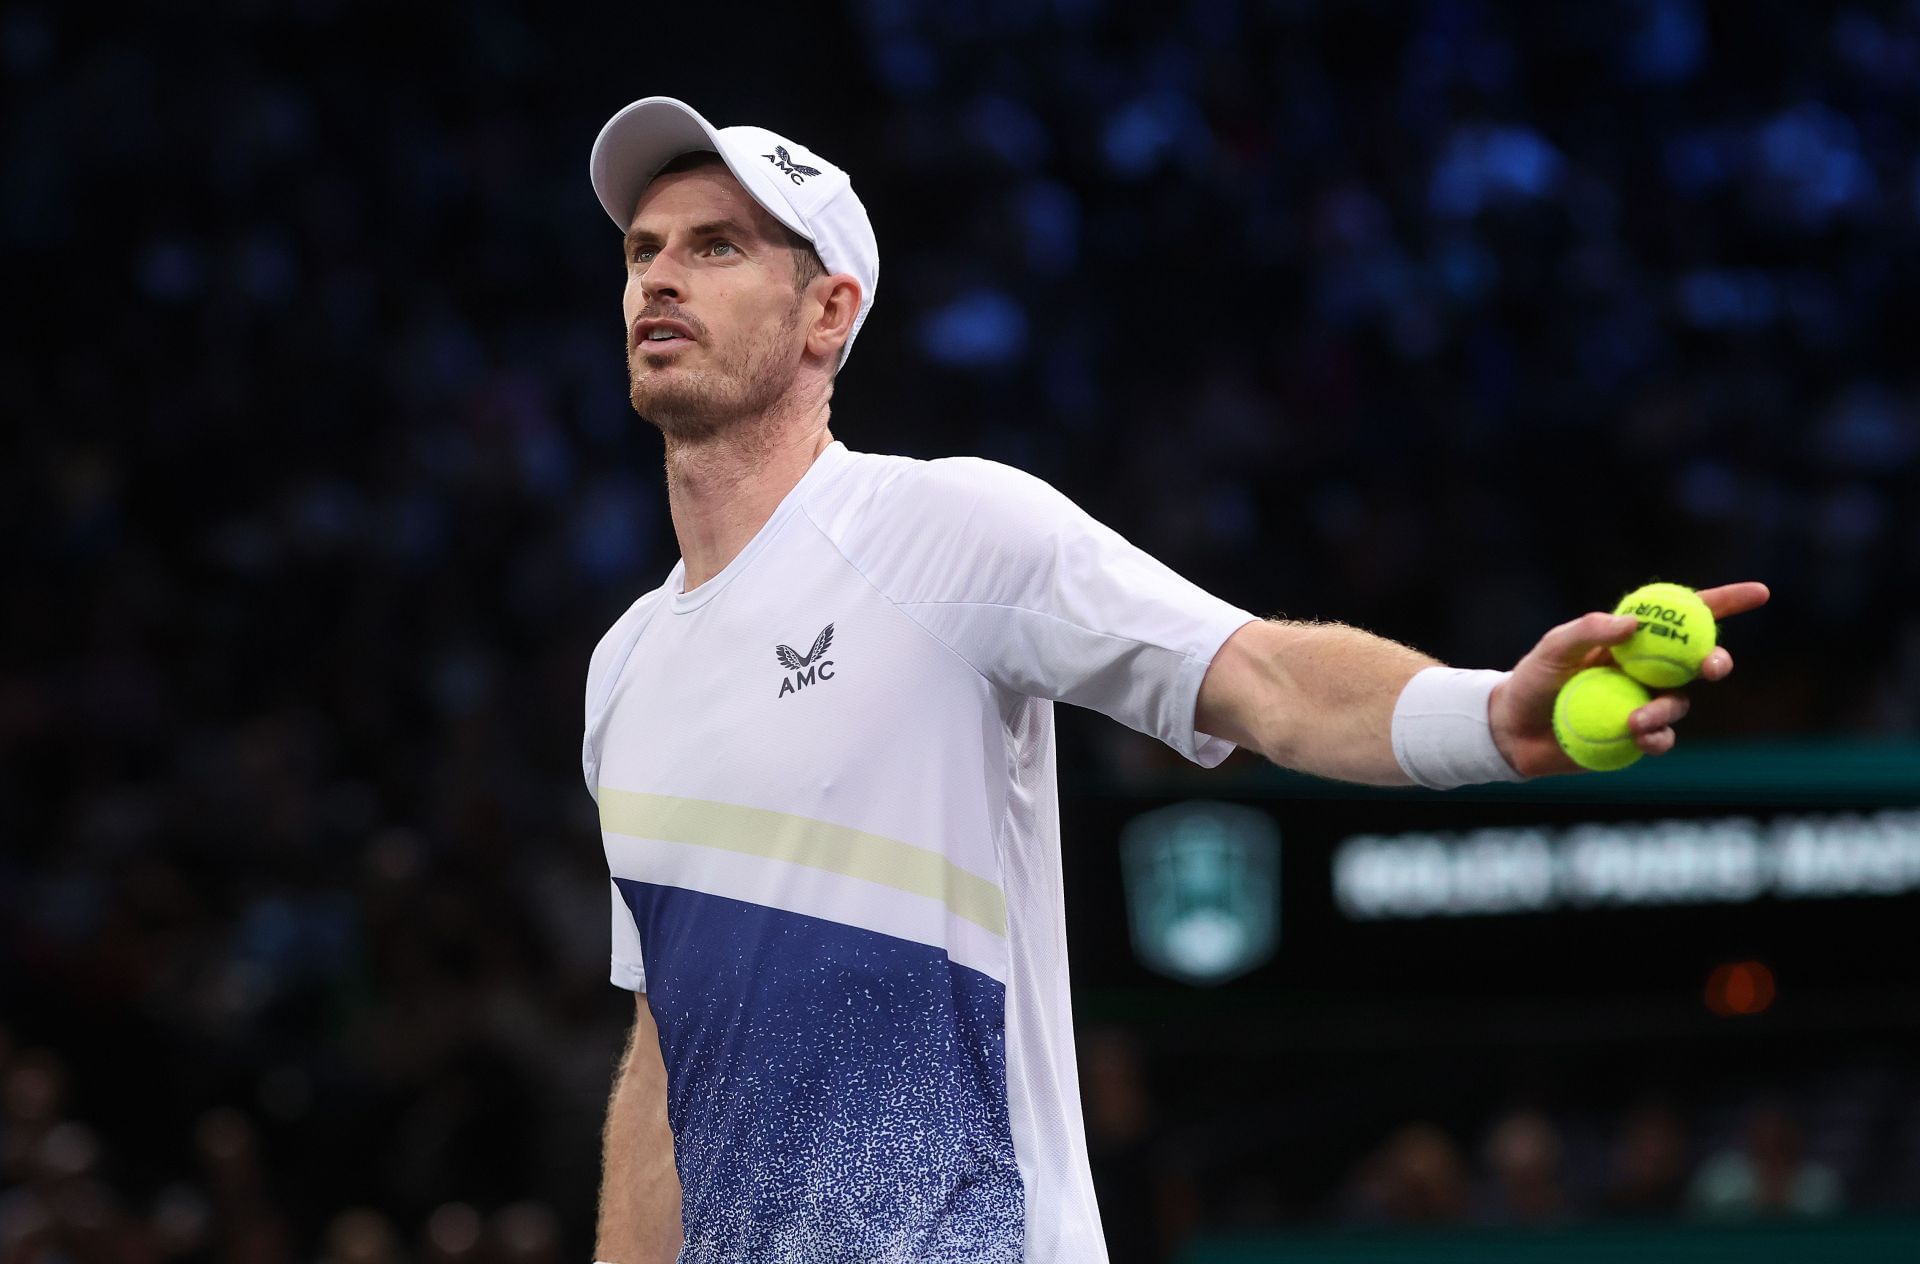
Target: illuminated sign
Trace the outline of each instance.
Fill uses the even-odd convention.
[[[1902,809],[1863,813],[1686,819],[1353,836],[1338,844],[1333,861],[1333,892],[1338,907],[1353,921],[1533,913],[1567,909],[1749,902],[1764,897],[1792,899],[1899,895],[1920,891],[1920,810]]]
[[[1188,802],[1134,817],[1121,832],[1121,849],[1130,929],[1136,956],[1152,970],[1189,983],[1216,984],[1237,976],[1268,960],[1277,944],[1279,897],[1279,833],[1269,815],[1257,809],[1222,803]]]

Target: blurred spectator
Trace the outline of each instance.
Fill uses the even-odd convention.
[[[1161,1124],[1150,1093],[1145,1065],[1137,1040],[1124,1031],[1104,1027],[1085,1032],[1078,1039],[1081,1068],[1081,1087],[1091,1170],[1113,1264],[1145,1264],[1162,1259],[1191,1231],[1199,1217],[1196,1194],[1188,1180],[1171,1166]]]
[[[1433,1124],[1415,1123],[1398,1130],[1361,1164],[1349,1182],[1345,1199],[1347,1219],[1355,1224],[1401,1226],[1441,1225],[1461,1222],[1467,1215],[1470,1198],[1470,1181],[1466,1163],[1455,1143]]]
[[[1561,1174],[1563,1147],[1559,1132],[1550,1120],[1537,1110],[1516,1110],[1495,1121],[1482,1150],[1491,1181],[1478,1219],[1496,1224],[1545,1224],[1567,1219],[1570,1209]]]
[[[164,1261],[196,1261],[209,1258],[211,1239],[211,1211],[206,1199],[197,1189],[183,1183],[175,1183],[161,1190],[152,1206],[150,1222],[155,1253]]]
[[[0,1178],[12,1183],[26,1181],[33,1172],[44,1141],[61,1119],[67,1090],[67,1071],[59,1059],[46,1050],[33,1048],[12,1052],[0,1045]]]
[[[340,1213],[331,1220],[326,1233],[327,1252],[323,1264],[403,1264],[398,1235],[394,1227],[384,1214],[368,1208],[352,1208]]]
[[[1685,1126],[1676,1112],[1668,1104],[1647,1102],[1632,1108],[1622,1120],[1614,1141],[1602,1207],[1607,1214],[1624,1217],[1668,1216],[1679,1212],[1684,1205],[1690,1171],[1690,1157]]]
[[[1747,1121],[1744,1149],[1723,1151],[1706,1160],[1693,1183],[1688,1201],[1698,1214],[1711,1217],[1740,1217],[1758,1215],[1825,1215],[1839,1211],[1844,1203],[1840,1176],[1830,1168],[1804,1158],[1802,1131],[1790,1112],[1775,1103],[1753,1109]]]
[[[258,1133],[252,1121],[235,1108],[223,1107],[205,1112],[194,1124],[194,1141],[215,1223],[216,1251],[234,1261],[249,1264],[274,1264],[291,1258],[294,1248],[262,1155]],[[337,1253],[364,1245],[365,1214],[349,1211],[337,1215],[328,1231],[328,1250]]]
[[[424,1226],[419,1257],[423,1264],[474,1264],[483,1259],[482,1219],[474,1208],[466,1203],[448,1203],[434,1210]]]
[[[540,1202],[522,1201],[511,1204],[495,1214],[489,1227],[493,1261],[497,1264],[559,1264],[562,1254],[560,1227],[551,1208]]]

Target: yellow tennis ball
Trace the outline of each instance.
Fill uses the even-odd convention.
[[[1693,589],[1675,583],[1650,583],[1628,593],[1616,607],[1615,615],[1633,615],[1638,621],[1638,630],[1625,642],[1610,649],[1621,669],[1646,685],[1663,689],[1679,687],[1695,678],[1701,665],[1716,644],[1717,630],[1713,615]]]
[[[1568,680],[1556,697],[1553,715],[1554,733],[1563,750],[1579,765],[1593,771],[1608,771],[1626,768],[1643,755],[1632,739],[1628,723],[1631,712],[1651,701],[1647,688],[1618,669],[1603,666],[1585,669]]]

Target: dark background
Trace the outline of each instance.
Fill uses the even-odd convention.
[[[1040,474],[1183,573],[1258,613],[1351,621],[1461,664],[1507,666],[1548,627],[1650,578],[1769,581],[1775,602],[1725,630],[1741,670],[1699,698],[1682,742],[1910,743],[1920,731],[1920,435],[1911,331],[1920,325],[1920,6],[1627,1],[1575,4],[870,0],[764,9],[294,3],[0,6],[0,241],[11,313],[0,365],[0,1261],[523,1261],[588,1258],[601,1104],[632,1004],[605,983],[604,870],[577,759],[585,661],[598,634],[675,560],[653,435],[625,406],[618,241],[586,182],[587,146],[615,108],[653,92],[803,139],[852,172],[884,247],[877,307],[835,395],[835,432],[855,449],[996,457]],[[1065,838],[1090,1127],[1116,1261],[1158,1259],[1209,1233],[1356,1225],[1561,1223],[1704,1214],[1716,1159],[1832,1172],[1842,1192],[1817,1207],[1892,1213],[1920,1204],[1912,971],[1792,973],[1769,1014],[1716,1021],[1699,1004],[1706,967],[1794,936],[1767,906],[1618,928],[1680,943],[1672,976],[1594,989],[1605,937],[1589,923],[1427,932],[1405,952],[1449,964],[1453,987],[1361,950],[1301,959],[1204,993],[1151,979],[1127,955],[1113,834],[1133,808],[1185,795],[1291,801],[1243,757],[1210,780],[1173,777],[1170,754],[1095,717],[1062,715]],[[1847,905],[1818,933],[1885,946],[1916,909],[1909,897]],[[1379,803],[1308,794],[1299,866]],[[1640,1127],[1665,1136],[1666,1174],[1629,1199]],[[1516,969],[1563,942],[1567,972]],[[1479,809],[1418,800],[1459,828]]]

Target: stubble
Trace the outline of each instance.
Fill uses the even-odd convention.
[[[670,444],[697,444],[747,427],[772,412],[776,404],[791,390],[799,368],[783,354],[798,326],[801,304],[799,295],[779,321],[756,330],[730,353],[713,354],[700,326],[694,328],[708,353],[703,364],[695,368],[669,366],[667,356],[653,357],[658,363],[650,365],[643,345],[629,352],[630,401],[635,413],[661,430]],[[681,312],[647,310],[640,317],[669,316],[686,319]]]

